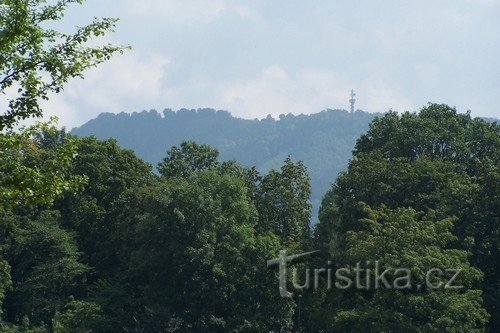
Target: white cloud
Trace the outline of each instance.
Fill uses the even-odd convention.
[[[79,125],[103,112],[139,111],[145,109],[214,107],[228,110],[237,116],[251,118],[284,113],[314,113],[326,108],[348,108],[349,93],[352,87],[358,93],[356,107],[371,112],[379,112],[389,110],[414,110],[429,101],[456,103],[458,107],[469,107],[478,114],[499,115],[492,105],[498,105],[498,87],[494,74],[499,68],[493,60],[499,51],[495,33],[498,26],[493,14],[500,0],[480,0],[475,6],[471,0],[460,1],[453,8],[442,4],[398,4],[373,16],[376,4],[362,6],[340,1],[335,5],[301,6],[291,3],[286,7],[261,2],[245,3],[226,0],[124,0],[120,7],[110,0],[94,0],[96,12],[123,18],[114,38],[134,45],[138,51],[119,56],[86,74],[86,79],[71,81],[64,93],[50,100],[48,115],[59,114],[64,124],[71,126]]]
[[[274,65],[263,68],[257,76],[249,78],[215,83],[207,78],[194,78],[181,85],[167,86],[169,59],[158,54],[142,60],[138,54],[133,53],[115,59],[95,71],[87,73],[86,79],[72,82],[63,93],[52,98],[46,106],[47,112],[46,116],[57,115],[61,120],[62,124],[70,127],[80,125],[85,121],[96,116],[101,112],[131,112],[154,108],[161,110],[167,107],[176,109],[185,107],[189,108],[210,107],[229,110],[233,115],[246,118],[261,118],[271,114],[274,118],[283,113],[306,114],[318,112],[327,108],[348,108],[349,90],[354,87],[358,94],[357,108],[373,112],[383,112],[389,109],[402,110],[413,109],[411,103],[404,99],[399,92],[392,89],[385,83],[377,79],[367,79],[361,82],[354,82],[334,73],[311,69],[305,69],[292,73],[287,72],[282,66]]]
[[[358,94],[359,108],[363,109],[370,112],[385,112],[391,109],[399,112],[404,111],[416,111],[416,106],[408,100],[398,91],[386,83],[379,79],[368,79],[363,82],[358,90]]]
[[[264,117],[268,114],[276,116],[282,113],[292,113],[296,114],[317,112],[328,107],[339,104],[342,91],[346,96],[347,86],[342,86],[334,76],[310,70],[301,71],[291,75],[278,65],[274,65],[263,69],[257,77],[242,82],[232,83],[227,83],[220,88],[220,103],[222,107],[231,110],[234,114],[248,118],[259,117]]]
[[[253,12],[247,7],[235,4],[228,1],[216,0],[143,0],[139,1],[135,0],[127,0],[124,5],[125,13],[141,19],[161,19],[164,24],[175,25],[186,25],[205,24],[213,21],[225,14],[234,15],[242,18],[251,16]]]
[[[416,76],[420,79],[422,83],[427,84],[434,84],[439,82],[442,77],[442,73],[438,65],[432,62],[427,62],[423,61],[421,62],[417,62],[413,65]]]
[[[85,75],[85,80],[75,79],[69,83],[61,94],[51,96],[50,100],[43,105],[46,111],[45,117],[58,116],[63,124],[70,127],[79,125],[103,112],[137,111],[145,108],[161,106],[159,101],[162,97],[163,85],[163,79],[170,61],[167,57],[157,54],[142,58],[137,52],[129,52],[124,55],[115,57],[110,61],[101,65],[97,69],[89,70]]]
[[[318,112],[327,108],[349,108],[348,100],[351,87],[358,91],[358,102],[357,107],[370,111],[386,111],[390,108],[402,110],[411,109],[413,105],[402,97],[400,93],[392,89],[382,81],[375,79],[367,79],[359,83],[354,82],[339,75],[333,73],[311,69],[305,69],[292,74],[287,73],[282,67],[275,65],[263,69],[258,76],[250,80],[224,84],[219,87],[218,92],[220,100],[218,104],[223,108],[230,110],[233,114],[247,118],[264,117],[269,113],[275,117],[282,113],[307,114]]]

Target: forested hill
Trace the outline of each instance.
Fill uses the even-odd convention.
[[[279,168],[287,156],[291,155],[293,159],[303,161],[307,167],[312,181],[312,201],[315,213],[319,206],[321,197],[327,190],[339,172],[345,169],[357,138],[368,129],[368,125],[376,115],[358,110],[352,114],[344,110],[327,110],[311,115],[281,115],[278,121],[269,116],[264,119],[249,120],[233,117],[229,112],[210,109],[186,110],[173,111],[168,109],[161,114],[154,110],[131,114],[123,113],[118,114],[104,113],[80,127],[73,129],[71,133],[82,136],[93,135],[100,139],[115,138],[121,146],[135,151],[138,156],[156,166],[165,156],[168,149],[174,145],[179,145],[182,141],[191,140],[211,145],[219,150],[222,160],[233,159],[246,166],[257,166],[259,170],[266,171],[271,168]]]

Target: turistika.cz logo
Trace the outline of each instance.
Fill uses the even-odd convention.
[[[327,261],[327,267],[319,268],[303,268],[303,283],[298,282],[299,278],[298,267],[290,267],[293,261],[297,261],[315,254],[319,253],[319,251],[311,251],[287,256],[286,251],[282,250],[279,254],[278,258],[274,258],[267,261],[267,267],[273,267],[278,266],[279,274],[279,291],[281,296],[288,299],[294,294],[287,289],[290,281],[294,289],[298,290],[317,289],[323,287],[330,289],[334,287],[342,290],[354,288],[361,290],[366,290],[383,288],[396,290],[415,289],[420,290],[424,288],[433,290],[438,289],[460,289],[464,286],[454,284],[462,269],[448,268],[432,268],[426,271],[424,282],[416,284],[412,278],[412,271],[407,268],[399,268],[385,267],[377,260],[367,260],[363,262],[357,262],[353,266],[334,269],[331,261]],[[291,269],[291,282],[288,274]]]

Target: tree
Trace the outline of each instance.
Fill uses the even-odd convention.
[[[248,193],[258,208],[260,219],[259,228],[266,231],[270,230],[281,237],[285,246],[292,250],[297,250],[302,247],[310,236],[309,222],[311,215],[311,205],[309,201],[311,193],[310,180],[305,165],[300,161],[296,163],[292,161],[291,157],[287,157],[279,171],[272,170],[262,178],[255,168],[245,168],[238,165],[233,161],[226,161],[222,163],[218,162],[219,151],[205,144],[200,145],[192,141],[181,142],[181,148],[174,146],[167,152],[167,156],[158,166],[159,173],[166,179],[177,178],[187,178],[196,173],[206,170],[216,170],[221,174],[230,174],[244,180]]]
[[[61,228],[59,213],[52,211],[41,211],[36,219],[32,219],[26,216],[21,216],[11,213],[1,213],[0,218],[0,257],[7,259],[10,265],[10,278],[12,282],[12,289],[6,296],[4,303],[5,315],[12,323],[20,322],[25,315],[30,322],[37,325],[50,322],[55,312],[61,309],[70,295],[85,295],[85,278],[89,267],[79,262],[79,254],[72,234]]]
[[[120,148],[114,140],[100,141],[93,137],[81,138],[71,137],[76,155],[68,172],[75,177],[86,177],[88,180],[85,188],[76,193],[68,192],[61,198],[55,202],[55,208],[61,212],[63,227],[76,232],[76,239],[79,247],[83,253],[82,260],[89,265],[97,269],[98,273],[92,275],[92,281],[106,274],[113,266],[114,259],[108,246],[110,234],[115,226],[116,221],[110,219],[109,213],[114,203],[122,193],[134,187],[145,186],[154,182],[157,177],[152,173],[151,165],[142,161],[130,150]]]
[[[158,170],[161,175],[166,178],[175,177],[187,177],[193,173],[207,169],[216,167],[220,164],[218,161],[219,153],[216,149],[204,144],[200,145],[192,141],[185,141],[181,143],[180,148],[173,146],[167,153],[167,155],[158,166]]]
[[[61,312],[56,313],[53,319],[52,324],[54,333],[85,333],[102,331],[105,327],[101,309],[97,304],[90,302],[78,301],[71,297],[68,303]]]
[[[419,113],[406,112],[401,115],[391,111],[382,117],[377,117],[370,125],[368,132],[360,137],[357,142],[353,154],[354,158],[364,153],[371,153],[378,150],[385,158],[404,158],[411,162],[423,157],[433,160],[440,159],[459,163],[472,167],[475,160],[487,158],[498,161],[500,154],[500,126],[496,123],[488,123],[484,120],[471,118],[470,113],[458,114],[456,110],[444,104],[430,104],[426,107],[422,108]]]
[[[454,227],[454,232],[458,236],[460,244],[467,244],[467,239],[471,239],[472,262],[485,273],[483,287],[486,306],[490,313],[497,313],[500,308],[498,293],[500,286],[498,261],[500,240],[499,203],[500,191],[498,187],[500,156],[500,127],[497,122],[489,123],[480,119],[472,119],[469,113],[459,115],[455,109],[443,104],[430,104],[418,113],[389,114],[373,121],[368,132],[360,137],[355,147],[354,156],[359,160],[353,162],[351,175],[359,179],[344,180],[347,186],[339,185],[344,188],[344,196],[351,186],[370,188],[370,183],[378,188],[370,193],[353,189],[358,200],[373,204],[385,203],[393,206],[404,205],[423,210],[434,209],[443,216],[456,216],[458,220]],[[377,154],[381,155],[377,169],[361,165],[370,162]],[[500,323],[496,316],[492,316],[490,327],[497,327]],[[364,181],[354,173],[365,176]]]
[[[65,131],[58,131],[52,124],[38,125],[16,132],[11,129],[22,119],[43,116],[40,101],[48,99],[51,92],[59,93],[69,79],[83,76],[84,71],[110,58],[112,54],[123,51],[125,47],[108,45],[97,47],[89,47],[87,42],[94,37],[98,37],[113,29],[116,19],[96,20],[89,25],[78,28],[74,34],[67,34],[45,27],[51,22],[61,20],[67,7],[70,3],[82,3],[84,0],[61,0],[51,5],[42,0],[29,1],[17,0],[2,0],[0,4],[0,93],[10,96],[2,106],[0,113],[0,211],[3,220],[9,210],[18,209],[33,213],[32,208],[38,205],[48,206],[65,191],[75,191],[81,188],[86,179],[85,176],[69,174],[75,152],[74,141],[66,136]],[[55,223],[50,223],[44,217],[34,223],[19,220],[10,228],[21,232],[13,237],[5,228],[0,243],[0,306],[12,283],[15,291],[7,297],[11,318],[19,320],[17,311],[29,313],[35,321],[48,320],[59,305],[59,297],[77,275],[84,275],[85,267],[76,261],[77,255],[70,236]],[[29,319],[24,317],[21,329],[25,332],[34,332],[39,330],[29,328]],[[0,318],[1,331],[17,331],[15,326],[2,323]],[[30,301],[12,300],[16,297],[26,298]],[[47,258],[37,257],[45,253]]]
[[[258,219],[255,207],[247,195],[244,181],[229,174],[220,174],[215,170],[206,170],[195,173],[187,179],[176,179],[153,186],[129,191],[116,205],[115,219],[119,224],[111,236],[113,243],[109,246],[117,250],[117,255],[123,274],[112,277],[111,284],[123,286],[128,295],[133,295],[133,312],[116,319],[130,329],[141,328],[155,333],[175,328],[180,332],[197,331],[221,332],[226,331],[266,331],[290,328],[294,305],[288,300],[281,299],[277,290],[275,273],[266,269],[264,262],[278,253],[281,246],[279,238],[271,233],[256,236],[255,229]],[[118,313],[110,303],[111,309],[103,306],[104,313]],[[130,321],[133,316],[138,322]]]
[[[78,264],[66,256],[59,261],[43,262],[50,257],[55,258],[61,254],[57,251],[74,251],[71,237],[57,225],[57,218],[49,219],[35,217],[36,223],[29,218],[39,214],[39,210],[50,206],[54,200],[64,193],[79,191],[87,181],[85,176],[71,174],[72,162],[76,154],[75,141],[49,123],[24,128],[17,132],[10,131],[0,134],[0,249],[0,306],[9,308],[6,314],[18,321],[22,319],[23,323],[19,329],[25,332],[43,332],[43,327],[34,328],[29,324],[30,318],[21,315],[28,308],[35,323],[40,322],[40,317],[50,321],[50,315],[59,306],[55,294],[63,292],[61,288],[72,281],[61,282],[60,279],[70,279],[65,270],[78,270]],[[9,330],[17,332],[15,325],[2,323],[0,315],[0,326],[2,331]],[[30,248],[34,253],[24,252],[16,254],[20,247]],[[12,211],[17,211],[27,218],[14,217]],[[45,246],[49,246],[47,257],[42,259]],[[27,242],[20,246],[18,242],[23,242],[29,238]],[[19,269],[25,269],[19,277]],[[13,301],[14,296],[22,299]],[[3,303],[5,296],[7,304]]]
[[[311,212],[311,206],[309,199],[311,194],[310,181],[306,168],[302,162],[294,163],[289,156],[284,162],[280,170],[272,170],[261,179],[257,192],[257,205],[260,217],[260,223],[259,227],[265,230],[271,230],[276,234],[280,236],[285,246],[292,251],[303,249],[307,241],[310,237],[310,228],[309,223]]]
[[[373,260],[378,260],[383,272],[387,267],[408,269],[411,273],[411,287],[400,290],[381,288],[370,291],[354,291],[351,297],[356,300],[355,305],[348,301],[339,306],[332,325],[335,331],[364,332],[368,330],[385,331],[426,332],[460,331],[481,332],[488,319],[488,314],[482,306],[481,291],[473,288],[476,282],[482,278],[482,273],[468,263],[470,253],[450,246],[456,238],[451,232],[454,219],[436,220],[434,213],[423,214],[411,209],[402,208],[393,210],[383,206],[376,210],[363,206],[365,217],[358,221],[361,227],[359,231],[351,231],[346,234],[346,246],[342,252],[334,254],[340,265],[371,262],[364,268],[371,268],[371,281],[375,280]],[[426,273],[433,269],[444,269],[448,268],[461,269],[460,274],[453,282],[453,286],[464,286],[459,289],[433,289],[426,279]],[[446,284],[454,274],[450,273],[444,276],[433,276],[432,285],[440,283]],[[388,280],[394,280],[398,275],[391,271]]]
[[[470,114],[457,114],[456,110],[445,105],[431,104],[417,113],[404,113],[400,115],[392,112],[373,121],[368,132],[360,137],[353,152],[354,158],[349,164],[348,171],[340,175],[330,191],[325,195],[320,212],[320,224],[315,232],[319,248],[329,253],[341,253],[349,249],[348,235],[362,232],[366,227],[361,223],[367,214],[359,203],[364,203],[374,210],[410,208],[422,214],[434,214],[436,221],[451,219],[455,221],[452,227],[454,237],[447,246],[462,251],[471,252],[470,263],[485,273],[484,279],[477,279],[469,288],[473,290],[482,289],[486,308],[492,315],[498,308],[497,296],[498,277],[498,267],[494,259],[498,254],[499,235],[498,208],[498,186],[492,185],[497,183],[500,145],[500,127],[495,123],[489,124],[479,119],[471,119]],[[490,328],[497,325],[493,316]],[[461,308],[457,300],[457,312]],[[420,243],[411,242],[415,247]]]
[[[72,161],[76,154],[75,141],[67,136],[64,131],[60,131],[51,123],[22,128],[20,132],[9,131],[5,133],[0,133],[0,212],[21,205],[48,205],[65,191],[74,191],[81,189],[86,180],[85,176],[67,174],[72,166]],[[57,141],[57,145],[49,145],[49,141]]]
[[[50,6],[43,0],[26,1],[22,0],[2,0],[0,4],[0,93],[4,94],[8,92],[14,95],[6,102],[6,109],[0,113],[0,131],[10,128],[20,120],[32,117],[40,117],[43,112],[40,105],[40,101],[48,99],[51,92],[59,93],[69,79],[76,77],[83,77],[84,71],[97,65],[110,58],[113,54],[124,51],[126,47],[120,46],[106,45],[98,47],[91,47],[86,43],[93,38],[102,36],[113,29],[117,20],[108,18],[94,20],[91,24],[78,28],[74,34],[67,34],[46,27],[55,21],[61,20],[68,6],[73,3],[81,4],[84,0],[60,0]]]
[[[0,320],[1,322],[2,308],[2,302],[4,299],[7,292],[11,289],[12,285],[12,283],[10,275],[10,266],[7,261],[1,259],[0,264]]]

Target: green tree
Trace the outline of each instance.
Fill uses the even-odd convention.
[[[48,205],[65,191],[74,191],[81,189],[86,180],[84,176],[68,174],[72,166],[72,162],[77,153],[74,140],[66,136],[65,131],[61,132],[51,123],[47,123],[24,128],[19,132],[10,131],[6,133],[0,133],[0,211],[21,205],[36,205],[41,204]],[[57,146],[49,146],[45,140],[50,137],[58,141]]]
[[[370,125],[368,132],[362,135],[357,142],[353,153],[355,157],[363,153],[369,153],[379,150],[384,157],[389,159],[401,157],[411,161],[424,157],[434,160],[438,159],[456,162],[472,167],[475,160],[487,158],[498,161],[500,154],[500,129],[497,123],[488,123],[484,120],[471,118],[470,113],[460,114],[455,109],[443,104],[430,104],[418,113],[406,112],[400,115],[395,112],[390,112],[382,117],[377,117]]]
[[[10,213],[3,213],[0,217],[0,235],[4,236],[0,240],[0,254],[2,258],[6,258],[11,267],[10,277],[12,282],[12,290],[7,294],[3,304],[6,317],[10,322],[19,323],[25,315],[31,323],[36,324],[49,323],[56,311],[61,309],[70,295],[85,294],[85,277],[89,267],[79,262],[79,254],[72,235],[60,227],[60,215],[53,211],[42,211],[36,219],[21,216]]]
[[[373,121],[368,132],[358,140],[347,172],[341,174],[329,192],[325,195],[320,212],[320,223],[316,230],[317,246],[326,253],[340,253],[349,249],[348,234],[363,231],[362,221],[366,214],[358,203],[362,202],[377,210],[383,206],[393,209],[411,208],[418,212],[433,213],[436,221],[450,219],[457,220],[452,226],[455,237],[447,246],[462,251],[472,251],[471,263],[485,273],[484,279],[476,279],[470,289],[483,289],[486,309],[492,314],[498,309],[497,293],[498,279],[498,266],[493,258],[498,256],[499,235],[498,212],[498,178],[498,154],[500,146],[499,126],[495,123],[489,124],[479,119],[471,119],[470,114],[458,114],[454,109],[445,105],[431,104],[417,113],[404,113],[400,115],[392,112]],[[490,328],[496,325],[494,317]]]
[[[7,227],[5,219],[11,209],[19,209],[33,214],[37,205],[49,205],[65,191],[74,191],[80,189],[86,180],[85,176],[69,174],[76,153],[74,141],[58,130],[51,124],[33,126],[17,132],[11,129],[22,119],[43,116],[40,101],[49,99],[50,93],[59,93],[69,79],[83,76],[84,71],[110,58],[112,54],[123,51],[125,47],[109,45],[98,47],[89,47],[87,42],[113,29],[116,19],[97,19],[90,24],[79,28],[74,34],[66,34],[46,27],[55,21],[61,20],[67,7],[72,3],[82,3],[84,0],[61,0],[49,5],[44,1],[0,0],[0,93],[10,97],[1,106],[5,109],[0,112],[0,213],[2,217],[2,237],[0,241],[0,305],[5,306],[4,297],[12,282],[14,292],[7,294],[8,316],[19,322],[24,312],[36,321],[50,322],[50,316],[60,305],[60,300],[74,285],[76,276],[84,276],[87,268],[76,260],[78,256],[70,235],[55,222],[58,218],[42,215],[33,222],[29,218],[15,219],[15,223]],[[29,318],[24,316],[19,330],[26,332],[43,331],[30,328]],[[14,325],[2,323],[0,318],[1,331],[18,331]]]
[[[12,283],[10,275],[10,266],[7,261],[1,259],[0,264],[0,320],[1,322],[2,308],[2,302],[4,299],[7,292],[11,289],[12,285]]]
[[[384,287],[370,291],[353,291],[349,296],[357,302],[343,301],[333,317],[332,330],[342,332],[347,330],[352,332],[379,331],[433,332],[453,331],[482,332],[489,315],[482,306],[482,292],[473,288],[474,283],[482,278],[482,273],[470,265],[468,261],[470,253],[450,246],[456,238],[451,232],[453,219],[436,220],[435,213],[424,214],[405,208],[392,210],[382,206],[377,211],[364,206],[365,217],[359,220],[360,230],[347,232],[346,237],[346,245],[342,252],[334,254],[340,265],[371,262],[366,268],[371,268],[371,281],[375,281],[373,260],[378,260],[381,266],[380,271],[388,267],[408,269],[411,273],[411,287],[403,290],[388,289]],[[427,284],[426,271],[437,268],[444,270],[451,267],[461,270],[453,285],[463,287],[463,289],[433,289]],[[455,273],[450,273],[444,276],[433,276],[431,283],[435,285],[442,283],[446,284]],[[387,277],[393,281],[398,275],[391,271]]]
[[[73,138],[76,156],[68,172],[73,176],[86,177],[88,181],[84,189],[76,193],[69,192],[62,198],[56,201],[55,208],[61,212],[63,226],[75,232],[78,246],[83,251],[82,260],[89,265],[95,268],[99,273],[91,275],[92,280],[97,279],[106,274],[114,267],[115,260],[108,245],[109,241],[109,236],[112,232],[116,222],[109,217],[109,212],[120,195],[128,189],[149,184],[155,181],[150,165],[137,158],[132,151],[120,148],[114,140],[100,141],[93,137],[83,138]]]
[[[53,332],[56,333],[79,333],[98,332],[105,329],[101,308],[96,303],[75,300],[71,298],[62,311],[57,313],[54,317],[52,322]]]
[[[311,195],[310,180],[306,168],[302,162],[294,163],[289,156],[284,162],[280,170],[272,170],[261,179],[257,191],[257,205],[260,217],[260,228],[267,230],[271,230],[276,234],[280,236],[285,246],[292,251],[304,249],[310,236],[310,228],[309,224],[311,213],[311,205],[309,200]]]
[[[19,323],[26,308],[35,309],[30,314],[35,323],[40,322],[40,317],[50,321],[50,315],[58,305],[55,294],[59,293],[69,281],[61,282],[60,279],[69,278],[64,270],[76,269],[77,264],[72,268],[73,262],[64,258],[59,262],[46,262],[42,259],[60,256],[56,246],[45,251],[44,246],[50,246],[50,242],[43,245],[36,242],[44,243],[53,236],[55,242],[60,241],[63,247],[69,246],[70,251],[72,242],[66,232],[44,218],[36,217],[36,222],[30,222],[30,215],[37,215],[38,207],[47,207],[58,197],[67,192],[75,192],[82,188],[86,181],[86,176],[69,174],[76,152],[75,141],[49,123],[37,125],[23,129],[19,132],[8,131],[0,134],[0,181],[0,213],[1,217],[0,228],[0,306],[8,308],[7,315]],[[43,328],[32,328],[29,318],[25,316],[26,321],[19,329],[25,332],[41,332]],[[3,323],[2,330],[18,330],[15,326]],[[26,247],[26,252],[15,254],[21,247]],[[12,214],[13,209],[21,214],[16,217]],[[26,270],[21,275],[19,270],[24,265]],[[26,238],[30,234],[34,237],[36,233],[40,238]],[[5,295],[7,304],[2,304]],[[24,245],[18,244],[29,239]],[[30,255],[28,248],[34,251]],[[48,256],[43,257],[43,252]],[[12,299],[18,297],[17,301]]]
[[[200,145],[192,141],[182,142],[181,148],[174,146],[167,152],[167,156],[158,166],[159,173],[166,179],[177,178],[187,178],[191,175],[206,170],[215,170],[220,174],[229,174],[244,180],[248,195],[258,208],[260,221],[257,228],[265,232],[270,231],[280,236],[286,247],[293,251],[302,248],[310,238],[310,225],[311,209],[310,198],[311,194],[310,179],[307,173],[307,169],[302,162],[294,162],[288,156],[279,170],[272,169],[268,174],[262,177],[255,168],[243,168],[233,161],[218,162],[219,151],[207,145]]]
[[[374,205],[383,202],[391,206],[410,206],[420,210],[434,209],[443,216],[456,216],[458,220],[454,227],[454,232],[459,238],[459,244],[470,244],[466,240],[471,239],[472,263],[482,270],[485,274],[483,285],[485,304],[491,314],[500,312],[500,278],[500,267],[496,259],[500,254],[500,225],[498,213],[500,209],[499,169],[500,161],[500,126],[496,122],[488,123],[480,119],[472,119],[469,113],[459,114],[450,106],[439,104],[430,104],[418,113],[389,114],[375,120],[370,126],[369,131],[358,140],[354,154],[360,161],[355,162],[358,174],[365,173],[365,180],[346,180],[343,197],[350,186],[362,186],[371,184],[378,189],[370,193],[354,190],[358,199]],[[378,153],[388,160],[378,159],[383,164],[394,165],[388,168],[375,169],[361,166]],[[498,327],[500,323],[497,316],[492,316],[490,327]],[[394,163],[398,163],[403,171],[396,169]],[[367,181],[370,177],[374,177],[372,182]],[[407,164],[403,162],[416,162]]]
[[[84,0],[60,0],[53,4],[48,4],[43,0],[28,1],[20,0],[2,0],[0,4],[0,93],[10,92],[15,96],[7,100],[6,107],[0,115],[0,131],[10,128],[22,119],[41,116],[43,112],[40,105],[40,101],[48,99],[51,92],[57,93],[61,91],[68,80],[75,77],[83,77],[84,71],[97,65],[108,59],[115,53],[124,51],[124,47],[107,44],[99,47],[91,47],[86,43],[95,37],[102,36],[114,28],[117,19],[95,19],[91,24],[80,27],[72,34],[63,33],[46,27],[51,23],[61,20],[68,6],[73,3],[81,4]]]
[[[219,152],[215,149],[207,145],[203,144],[200,145],[192,141],[185,141],[181,143],[180,148],[174,145],[167,153],[167,155],[158,166],[158,170],[161,175],[166,178],[175,177],[187,177],[193,173],[207,169],[217,167],[219,164],[218,160]]]
[[[120,224],[113,236],[113,248],[117,249],[121,267],[126,267],[128,271],[114,285],[120,284],[134,296],[134,316],[139,323],[130,322],[130,316],[119,320],[127,323],[129,328],[140,328],[153,332],[164,331],[175,326],[180,332],[197,331],[266,331],[290,328],[293,305],[290,301],[281,299],[277,290],[275,272],[266,270],[265,261],[276,254],[281,247],[279,238],[271,233],[256,236],[255,229],[258,219],[257,211],[247,195],[245,184],[242,180],[231,175],[221,175],[215,170],[206,170],[194,174],[187,179],[172,180],[155,186],[131,191],[116,204],[116,219]],[[105,312],[110,310],[103,307]]]

